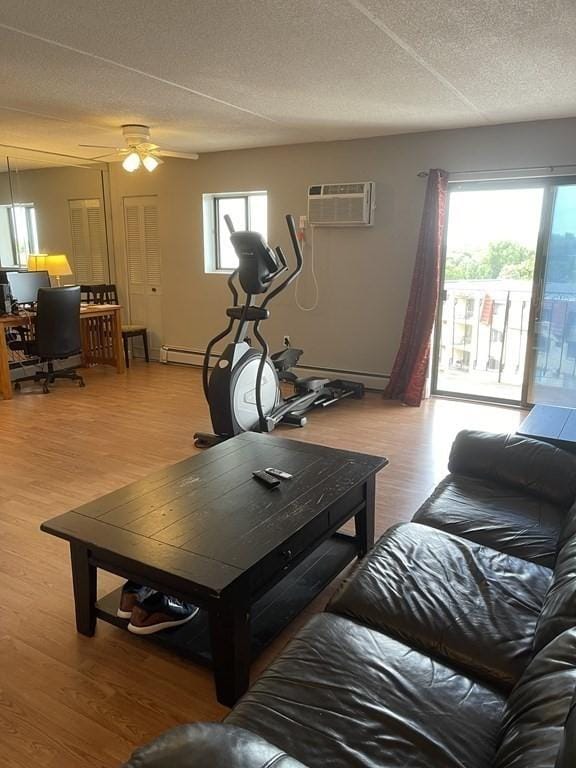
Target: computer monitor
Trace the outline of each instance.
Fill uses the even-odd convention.
[[[36,303],[39,288],[50,287],[50,279],[48,271],[35,271],[33,272],[8,272],[7,277],[13,301],[19,304],[31,304]]]

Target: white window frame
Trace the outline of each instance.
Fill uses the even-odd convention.
[[[250,198],[265,196],[268,203],[268,192],[264,190],[253,190],[251,191],[203,194],[202,198],[203,204],[203,227],[205,272],[209,273],[230,275],[235,268],[222,267],[220,260],[220,240],[218,208],[220,199],[245,199],[245,216],[246,228],[249,228],[250,208]]]
[[[7,217],[11,246],[12,264],[6,264],[2,263],[3,268],[7,266],[26,267],[29,253],[38,253],[38,232],[37,227],[36,212],[34,203],[19,203],[12,205],[2,205],[1,208],[7,212]],[[24,239],[25,240],[23,248],[19,248],[21,244],[16,219],[16,211],[24,215],[26,231]]]

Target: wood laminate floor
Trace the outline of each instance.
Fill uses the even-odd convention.
[[[63,381],[47,397],[29,389],[0,404],[0,764],[7,768],[111,768],[120,764],[136,746],[177,723],[221,719],[228,711],[216,702],[210,672],[180,659],[143,640],[100,622],[95,637],[88,639],[75,634],[68,553],[65,543],[39,532],[40,522],[194,453],[192,432],[211,428],[201,389],[198,369],[138,363],[124,377],[104,368],[86,372],[87,388],[82,390]],[[384,401],[378,394],[370,394],[362,401],[344,401],[334,408],[312,413],[305,430],[281,429],[282,436],[388,456],[391,465],[379,475],[377,499],[377,534],[398,521],[409,519],[433,486],[445,473],[450,444],[457,431],[464,427],[513,432],[525,414],[519,410],[438,399],[429,400],[419,410]],[[321,609],[329,596],[329,589],[292,625],[253,667],[255,678],[312,612]],[[99,580],[102,593],[118,582],[106,574]]]

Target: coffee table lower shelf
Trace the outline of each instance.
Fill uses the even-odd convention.
[[[358,546],[354,537],[343,534],[335,534],[319,546],[278,583],[253,604],[251,614],[252,638],[251,653],[252,659],[256,658],[263,650],[358,554]],[[212,666],[207,612],[201,610],[190,622],[178,628],[164,631],[154,635],[143,636],[143,640],[151,640],[189,659]],[[97,617],[116,626],[126,629],[129,622],[116,616],[121,592],[120,588],[98,601],[96,607]]]

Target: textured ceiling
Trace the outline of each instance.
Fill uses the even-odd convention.
[[[0,11],[0,142],[89,157],[99,152],[80,150],[78,143],[121,144],[119,125],[137,121],[152,126],[153,139],[166,148],[202,152],[235,148],[325,140],[576,115],[576,1],[570,0],[287,0],[2,0]]]

